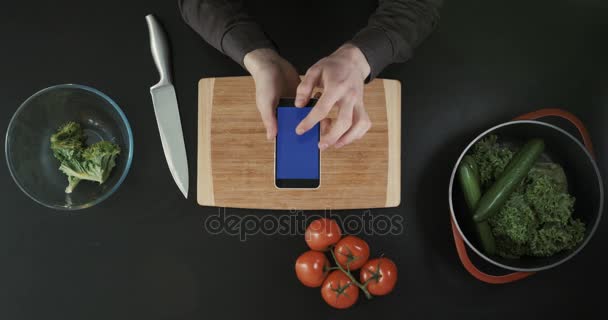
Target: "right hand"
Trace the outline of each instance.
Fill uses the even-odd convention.
[[[264,48],[252,51],[245,55],[244,60],[245,67],[250,73],[254,79],[256,90],[256,104],[259,111],[266,130],[266,136],[269,141],[275,138],[277,133],[277,122],[275,112],[276,107],[281,97],[286,97],[295,96],[296,90],[301,81],[298,73],[295,68],[275,51],[271,49]]]
[[[306,105],[315,87],[323,87],[323,93],[315,106],[296,128],[297,134],[302,134],[320,122],[322,134],[319,143],[319,149],[322,151],[332,146],[340,148],[361,138],[371,127],[371,121],[365,109],[363,97],[365,80],[370,73],[370,67],[365,56],[358,47],[347,43],[329,56],[320,60],[308,70],[297,90],[295,105],[300,108]],[[330,111],[335,105],[338,109],[338,114],[335,122],[327,117]]]

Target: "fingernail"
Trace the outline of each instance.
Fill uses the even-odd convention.
[[[302,135],[304,132],[304,130],[302,128],[298,127],[296,128],[296,132],[298,135]]]
[[[319,148],[322,152],[324,150],[329,146],[325,143],[321,143],[319,144]]]
[[[340,148],[344,146],[344,143],[340,142],[338,143],[336,143],[335,148]]]

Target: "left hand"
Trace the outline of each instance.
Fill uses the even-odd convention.
[[[245,67],[251,74],[255,82],[256,94],[256,104],[266,130],[266,136],[268,140],[273,140],[277,133],[277,122],[275,113],[275,109],[281,97],[286,97],[293,96],[300,81],[299,75],[294,67],[274,50],[265,48],[252,51],[245,55],[244,60]]]
[[[302,120],[296,129],[296,133],[301,135],[321,121],[322,135],[319,142],[319,149],[324,150],[331,146],[338,148],[342,147],[362,137],[371,128],[371,122],[363,104],[364,82],[370,72],[370,67],[363,53],[355,46],[346,43],[331,55],[320,60],[308,70],[304,78],[298,87],[295,104],[298,107],[304,107],[309,101],[315,87],[323,87],[323,94],[315,106],[310,112],[306,118]],[[337,119],[333,121],[325,118],[335,104],[339,109]]]

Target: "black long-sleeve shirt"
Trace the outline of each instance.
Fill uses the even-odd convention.
[[[369,19],[368,25],[357,33],[349,42],[358,47],[364,54],[370,66],[370,79],[374,78],[389,64],[397,62],[404,62],[412,57],[413,51],[431,32],[435,27],[439,18],[438,10],[443,0],[379,0],[378,7]],[[178,0],[180,10],[185,21],[211,45],[243,66],[243,57],[249,52],[261,48],[275,48],[273,42],[269,39],[261,28],[246,11],[240,0]]]

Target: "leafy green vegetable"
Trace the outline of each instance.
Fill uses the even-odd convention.
[[[535,256],[542,256],[544,257],[551,256],[563,250],[571,249],[583,241],[585,232],[585,227],[584,223],[578,220],[571,219],[567,224],[559,224],[553,223],[545,224],[543,228],[538,231],[530,243],[530,250],[529,254]]]
[[[550,180],[551,183],[555,184],[558,192],[567,192],[568,188],[568,184],[566,175],[563,169],[560,165],[554,163],[546,162],[538,162],[530,171],[528,177],[532,180],[537,179],[543,176]]]
[[[84,142],[86,141],[86,137],[80,125],[74,122],[68,122],[60,127],[56,133],[50,137],[51,149],[54,155],[59,161],[63,161],[72,158],[84,148]]]
[[[117,145],[107,141],[101,141],[87,147],[83,146],[86,138],[79,124],[73,122],[69,122],[59,128],[57,133],[51,136],[51,148],[55,157],[61,162],[59,169],[68,176],[68,185],[65,192],[70,194],[82,179],[101,183],[105,182],[115,164],[115,160],[121,150]]]
[[[519,244],[515,242],[511,239],[507,237],[496,237],[496,242],[497,250],[497,254],[505,258],[512,259],[516,259],[529,253],[529,244]]]
[[[574,210],[575,198],[568,193],[568,184],[566,175],[562,167],[558,164],[545,162],[538,162],[530,171],[520,187],[514,192],[500,211],[488,219],[489,224],[496,239],[497,253],[506,258],[517,258],[525,255],[546,257],[575,247],[583,241],[585,232],[585,224],[571,216]],[[493,135],[480,140],[474,147],[472,155],[478,165],[481,178],[485,186],[491,185],[500,175],[513,156],[513,152],[499,144],[497,136]]]
[[[480,181],[483,187],[487,187],[498,178],[513,156],[514,154],[510,149],[502,146],[497,142],[498,138],[496,135],[491,135],[484,138],[477,142],[473,147],[473,151],[472,155],[479,168]]]
[[[101,184],[106,180],[110,172],[115,165],[115,158],[121,152],[118,146],[107,141],[102,141],[97,143],[96,143],[83,150],[79,157],[74,157],[68,160],[62,162],[59,169],[67,175],[83,180],[95,181]]]
[[[72,193],[74,189],[79,183],[81,180],[81,179],[74,176],[67,175],[68,181],[68,185],[65,190],[66,193]]]
[[[522,194],[515,192],[509,199],[499,213],[489,218],[489,222],[492,227],[492,231],[496,237],[508,238],[515,243],[520,244],[524,244],[529,243],[539,224],[535,213],[527,202]]]
[[[78,158],[84,147],[84,142],[86,141],[86,137],[80,125],[75,122],[67,122],[59,128],[57,132],[50,137],[50,144],[54,157],[61,162],[70,161],[73,159]],[[68,176],[68,185],[65,191],[67,193],[71,193],[81,180],[79,178],[72,176]]]
[[[567,186],[556,184],[561,180],[555,179],[555,175],[546,171],[537,171],[530,172],[528,179],[528,183],[524,195],[527,201],[535,211],[541,223],[558,223],[564,225],[570,220],[574,207],[575,198],[561,190],[567,190]],[[555,171],[563,171],[558,165],[554,165],[558,167]]]

